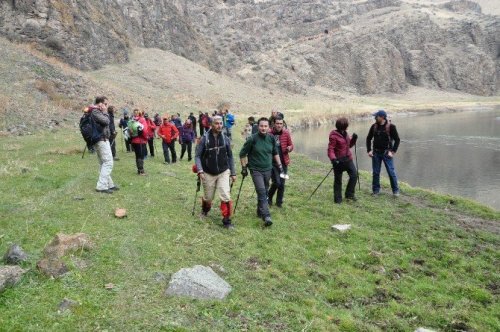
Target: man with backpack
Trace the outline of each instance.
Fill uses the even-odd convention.
[[[179,132],[177,128],[173,123],[169,121],[168,117],[163,117],[163,123],[160,127],[158,131],[158,135],[162,138],[162,145],[165,163],[165,164],[176,163],[177,159],[175,148],[175,141],[179,136]],[[173,159],[170,160],[169,153],[169,149]]]
[[[233,228],[231,221],[232,203],[230,195],[230,180],[233,184],[236,179],[236,175],[233,156],[229,139],[223,132],[223,119],[219,116],[215,116],[212,121],[211,129],[203,135],[199,144],[197,145],[195,157],[196,169],[203,185],[204,193],[202,200],[202,216],[206,216],[211,209],[212,203],[217,188],[219,194],[220,202],[220,209],[223,217],[222,221],[224,228]]]
[[[123,113],[123,118],[121,118],[119,124],[119,128],[121,128],[126,149],[126,152],[130,152],[132,151],[131,146],[131,140],[130,135],[128,129],[128,123],[130,119],[128,115],[128,110],[125,109]]]
[[[113,168],[113,157],[110,144],[110,128],[109,130],[110,119],[108,113],[108,102],[107,98],[103,96],[100,96],[95,98],[95,104],[89,108],[90,115],[95,123],[97,131],[99,135],[98,141],[93,146],[100,164],[100,174],[97,182],[96,189],[97,192],[110,194],[119,189],[113,182],[111,175]]]
[[[372,158],[372,191],[373,195],[378,195],[380,192],[380,178],[381,164],[383,161],[389,177],[391,186],[394,197],[399,197],[399,188],[393,160],[400,143],[400,139],[395,125],[391,124],[389,120],[387,120],[387,114],[384,110],[380,110],[373,114],[375,118],[375,123],[371,126],[366,140],[367,152],[369,157]],[[372,138],[373,140],[373,151],[372,148]]]
[[[134,109],[133,113],[133,117],[128,124],[129,132],[131,139],[132,146],[135,153],[136,160],[136,164],[138,175],[145,175],[144,164],[144,158],[146,149],[146,145],[148,141],[146,134],[148,127],[147,123],[142,115],[143,113],[138,109]]]
[[[287,173],[290,162],[289,154],[293,149],[293,142],[289,131],[284,128],[284,122],[282,118],[278,116],[275,120],[274,126],[270,132],[274,136],[283,171],[280,173],[277,163],[273,163],[273,166],[271,179],[272,183],[268,195],[268,204],[272,206],[273,200],[273,196],[277,191],[276,205],[278,208],[282,208],[285,188],[285,182],[288,177]]]
[[[244,144],[239,155],[242,167],[241,175],[245,178],[248,174],[248,167],[250,171],[257,195],[258,204],[257,211],[257,216],[263,219],[265,228],[273,225],[271,217],[267,198],[270,178],[272,173],[273,163],[273,158],[280,173],[283,174],[283,169],[274,137],[268,133],[269,129],[269,120],[266,118],[260,118],[257,123],[259,130],[257,134],[250,136]]]

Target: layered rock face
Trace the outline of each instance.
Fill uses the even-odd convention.
[[[364,94],[404,91],[409,84],[440,89],[453,89],[479,95],[493,95],[498,93],[500,65],[500,17],[481,14],[481,7],[474,2],[466,0],[423,4],[396,0],[338,1],[310,0],[195,0],[183,2],[172,0],[110,0],[96,5],[94,1],[23,0],[2,2],[0,9],[0,33],[16,40],[38,42],[69,63],[83,69],[97,68],[107,63],[127,61],[128,51],[131,46],[155,47],[170,51],[222,73],[254,84],[271,87],[278,86],[292,92],[305,94],[311,89],[318,88]]]

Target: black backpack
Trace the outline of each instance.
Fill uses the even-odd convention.
[[[93,145],[94,145],[101,139],[102,135],[102,129],[100,125],[96,123],[94,118],[91,113],[92,113],[92,109],[90,109],[84,113],[80,120],[80,129],[82,136],[85,141],[88,148],[91,149]]]

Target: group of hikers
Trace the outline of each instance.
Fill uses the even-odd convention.
[[[233,228],[231,217],[235,209],[231,195],[231,189],[237,178],[234,158],[232,150],[232,129],[235,124],[235,116],[227,109],[216,111],[210,116],[206,113],[200,112],[198,119],[191,113],[182,125],[179,113],[161,118],[157,113],[153,119],[139,109],[135,109],[130,119],[126,110],[118,126],[123,130],[127,152],[135,151],[137,171],[138,175],[145,175],[144,164],[148,147],[150,156],[154,157],[154,138],[161,138],[165,163],[176,163],[175,143],[178,139],[182,147],[181,160],[187,150],[188,161],[192,160],[191,150],[193,143],[197,143],[194,158],[193,172],[197,174],[199,184],[203,185],[203,196],[201,202],[201,216],[206,217],[211,209],[216,191],[219,196],[223,227]],[[279,209],[283,206],[286,181],[289,177],[290,153],[294,148],[291,135],[284,120],[284,114],[273,109],[270,118],[262,117],[257,120],[250,116],[242,134],[245,141],[239,153],[242,180],[240,186],[240,192],[245,177],[251,176],[257,196],[257,216],[262,219],[264,227],[268,227],[273,224],[269,207],[274,203]],[[382,161],[388,173],[393,195],[399,197],[399,189],[393,159],[400,142],[396,126],[387,119],[387,113],[382,109],[373,114],[376,122],[370,127],[366,140],[367,154],[372,160],[372,195],[380,194],[380,172]],[[97,192],[110,194],[119,189],[111,178],[113,163],[116,159],[115,144],[114,107],[109,105],[106,97],[96,97],[94,104],[85,110],[95,122],[98,129],[98,140],[88,147],[95,149],[100,165],[100,173],[96,188]],[[334,174],[334,202],[338,204],[342,203],[342,176],[345,171],[349,177],[344,196],[346,200],[356,201],[355,189],[358,176],[351,149],[357,143],[358,135],[354,133],[350,136],[347,131],[349,124],[347,117],[339,117],[335,124],[336,129],[330,132],[327,152]],[[196,129],[196,121],[200,124],[198,136]]]

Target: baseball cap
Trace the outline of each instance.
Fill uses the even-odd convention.
[[[372,114],[375,117],[379,116],[385,118],[387,117],[387,113],[383,110],[378,110],[378,111]]]

